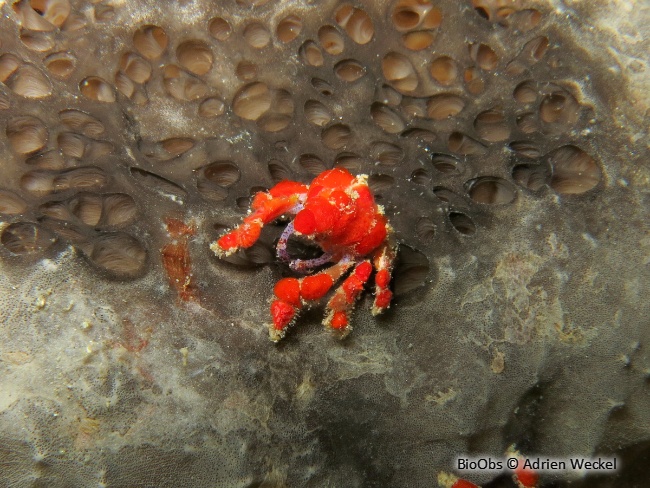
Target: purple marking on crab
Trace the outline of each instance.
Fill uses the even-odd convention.
[[[287,244],[290,237],[294,232],[293,221],[290,221],[285,228],[281,235],[279,239],[276,247],[277,255],[278,259],[286,263],[290,263],[291,259],[287,249]]]
[[[278,258],[289,265],[290,269],[305,274],[310,272],[314,269],[323,265],[331,261],[333,255],[326,253],[317,258],[307,260],[299,259],[292,259],[288,252],[287,245],[289,239],[295,232],[293,222],[292,220],[285,228],[281,235],[276,248]]]

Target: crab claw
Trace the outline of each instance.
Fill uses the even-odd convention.
[[[299,310],[307,303],[319,300],[329,291],[334,283],[332,276],[326,272],[322,272],[314,275],[305,277],[300,279],[292,278],[284,278],[277,283],[274,288],[274,294],[278,298],[271,303],[271,313],[273,322],[270,328],[270,338],[276,342],[284,336],[286,330],[295,318]]]
[[[259,238],[263,224],[262,220],[258,218],[252,219],[247,218],[240,226],[224,235],[210,245],[210,249],[219,257],[229,256],[241,248],[250,248]]]

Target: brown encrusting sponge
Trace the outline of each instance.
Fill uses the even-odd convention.
[[[441,472],[453,472],[456,456],[502,455],[514,443],[519,452],[553,457],[608,455],[622,458],[619,475],[580,480],[577,474],[542,475],[542,481],[594,487],[622,486],[646,479],[650,437],[648,329],[650,271],[648,117],[650,110],[649,7],[640,2],[561,0],[389,0],[371,1],[185,0],[176,2],[105,0],[0,0],[0,317],[0,486],[435,486]],[[400,244],[392,287],[396,299],[385,317],[376,320],[360,306],[354,320],[359,329],[343,343],[314,328],[322,311],[309,312],[281,347],[266,341],[267,300],[280,276],[295,276],[275,257],[275,243],[287,221],[268,226],[254,246],[218,260],[208,244],[241,221],[254,195],[286,179],[305,183],[334,166],[365,175]],[[315,258],[321,252],[296,238],[289,241],[290,255]],[[500,473],[455,473],[476,483],[488,483]],[[506,475],[492,486],[511,486]]]

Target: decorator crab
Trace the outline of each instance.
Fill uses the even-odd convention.
[[[392,229],[383,213],[383,208],[376,204],[365,175],[353,176],[346,169],[336,168],[321,173],[308,185],[293,181],[282,181],[266,192],[259,192],[254,196],[249,213],[240,225],[211,244],[211,249],[220,257],[227,256],[242,248],[248,248],[258,240],[263,226],[284,215],[295,216],[282,233],[277,245],[277,257],[298,273],[307,274],[329,263],[335,263],[330,267],[301,278],[290,277],[281,279],[274,287],[275,298],[271,305],[272,322],[270,329],[270,338],[276,342],[282,338],[302,308],[322,298],[344,275],[348,274],[327,304],[324,325],[345,335],[350,331],[349,314],[375,268],[375,296],[372,312],[375,316],[389,307],[392,297],[389,287],[396,250],[392,237]],[[292,259],[287,249],[287,242],[292,235],[311,241],[322,249],[323,255],[314,259]]]

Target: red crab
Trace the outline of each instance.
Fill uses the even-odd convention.
[[[274,287],[275,298],[271,305],[272,323],[270,327],[270,338],[276,342],[282,338],[303,307],[322,298],[341,277],[354,268],[328,302],[323,324],[346,335],[350,331],[349,316],[374,267],[376,271],[375,282],[375,296],[372,313],[379,314],[389,307],[392,297],[389,287],[396,250],[392,237],[392,229],[383,213],[383,208],[376,204],[365,175],[353,176],[344,168],[335,168],[321,173],[308,185],[293,181],[284,180],[266,192],[258,192],[253,199],[250,212],[240,225],[211,244],[211,249],[220,257],[230,255],[239,249],[251,247],[259,237],[263,226],[286,214],[295,216],[283,232],[277,245],[277,258],[288,263],[291,269],[303,274],[331,262],[335,264],[319,272],[300,278],[282,278]],[[308,260],[292,259],[287,250],[287,242],[292,234],[316,243],[325,253],[320,257]]]

